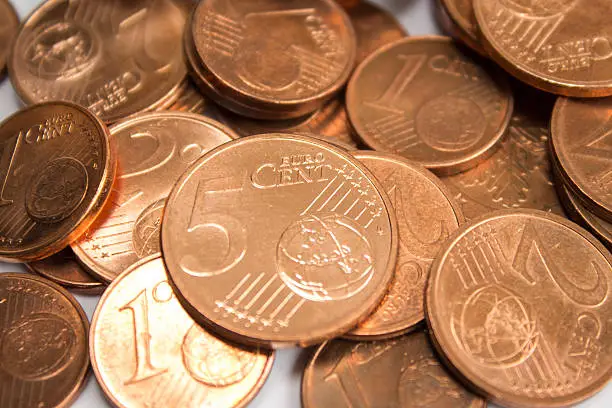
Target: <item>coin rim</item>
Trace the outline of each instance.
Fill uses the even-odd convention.
[[[398,232],[397,219],[389,198],[380,183],[366,167],[345,150],[322,140],[289,133],[268,133],[244,137],[220,146],[207,153],[186,170],[177,182],[167,200],[167,206],[172,205],[178,198],[181,188],[192,176],[192,172],[198,169],[214,156],[236,145],[258,141],[286,140],[314,145],[325,151],[329,151],[355,167],[365,175],[380,197],[388,215],[390,228],[390,243],[388,263],[385,270],[380,273],[385,275],[378,290],[373,292],[371,305],[365,304],[364,310],[353,318],[342,326],[336,326],[325,331],[319,329],[315,336],[312,332],[293,335],[275,335],[273,340],[265,339],[272,336],[264,336],[254,337],[253,330],[238,332],[223,326],[198,310],[185,298],[176,284],[167,257],[163,256],[168,273],[169,281],[182,305],[195,321],[222,337],[235,342],[249,346],[256,346],[276,349],[295,346],[304,347],[319,344],[330,338],[336,337],[349,331],[368,317],[378,305],[386,294],[393,278],[398,251]],[[163,215],[161,240],[162,254],[172,251],[167,247],[170,233],[167,228],[168,222],[168,211]],[[184,274],[181,269],[177,267],[178,273]]]
[[[498,210],[474,219],[453,233],[440,251],[432,266],[427,286],[425,300],[425,315],[431,339],[439,356],[446,364],[449,369],[471,390],[497,404],[505,406],[523,408],[547,408],[566,407],[588,399],[603,389],[612,375],[612,363],[608,368],[607,375],[601,375],[600,380],[589,385],[564,397],[557,397],[546,400],[538,400],[533,398],[513,395],[494,386],[484,383],[474,372],[469,364],[463,364],[460,358],[456,358],[458,346],[454,343],[445,349],[440,340],[440,327],[444,325],[437,320],[436,306],[434,301],[436,288],[441,274],[440,269],[445,261],[450,250],[454,248],[459,240],[472,230],[490,221],[501,218],[514,217],[535,217],[556,223],[579,235],[595,248],[612,267],[612,254],[589,232],[580,226],[558,215],[535,209],[518,209],[516,210]]]
[[[12,4],[10,0],[0,0],[7,6],[9,10],[8,17],[13,20],[14,25],[14,29],[12,35],[12,39],[9,45],[7,50],[5,59],[4,64],[0,65],[0,80],[3,80],[8,73],[8,66],[12,56],[12,49],[19,32],[21,28],[21,21],[18,14],[16,10]]]
[[[408,37],[383,46],[366,58],[355,70],[347,86],[346,95],[346,108],[349,121],[358,138],[367,146],[373,150],[392,153],[387,147],[370,137],[358,124],[363,122],[355,111],[355,105],[362,99],[357,97],[357,84],[363,72],[373,60],[397,47],[413,43],[420,44],[433,42],[438,45],[447,45],[454,48],[474,62],[485,71],[487,75],[504,93],[506,97],[507,105],[505,116],[486,145],[471,153],[466,157],[451,161],[433,161],[429,162],[412,160],[431,171],[439,177],[457,174],[468,170],[483,162],[497,151],[506,135],[513,115],[515,99],[507,77],[504,72],[493,66],[486,65],[486,61],[482,63],[461,48],[452,37],[436,35]]]
[[[46,285],[57,292],[62,296],[73,306],[80,318],[83,326],[84,337],[84,363],[78,372],[77,381],[65,398],[55,408],[60,408],[69,407],[75,400],[83,390],[89,376],[89,369],[90,361],[88,348],[90,323],[82,306],[71,293],[61,286],[47,279],[40,276],[24,272],[2,272],[0,275],[0,280],[7,278],[32,280],[42,285]]]
[[[468,47],[473,51],[477,52],[481,56],[487,58],[489,57],[481,43],[478,26],[473,26],[473,31],[467,28],[463,21],[464,19],[455,6],[455,0],[438,0],[435,9],[438,20],[443,29],[449,33],[451,37],[457,40]],[[468,0],[471,4],[473,0]]]

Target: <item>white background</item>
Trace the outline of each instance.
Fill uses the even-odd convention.
[[[259,395],[248,407],[253,408],[297,408],[301,407],[300,398],[300,388],[302,371],[306,362],[307,353],[299,350],[284,350],[278,352],[271,375]],[[436,0],[376,0],[374,1],[394,13],[412,35],[439,34],[440,30],[434,20],[434,13],[433,8]],[[111,405],[106,401],[92,374],[86,388],[73,406],[77,408],[105,408]],[[19,102],[7,78],[0,85],[0,118],[4,118],[17,110],[19,106]],[[597,408],[612,407],[612,385],[609,385],[603,392],[578,406],[581,408]],[[38,0],[11,0],[22,18],[26,17],[39,2]],[[98,301],[98,297],[77,296],[90,319]],[[0,272],[23,271],[22,265],[13,265],[0,263]],[[340,408],[338,407],[324,407],[328,408]]]

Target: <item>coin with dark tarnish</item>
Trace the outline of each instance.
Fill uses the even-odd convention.
[[[424,318],[424,294],[430,266],[440,248],[452,232],[456,230],[463,221],[463,216],[459,207],[451,197],[445,186],[435,176],[425,169],[408,161],[402,157],[383,153],[360,151],[352,154],[368,168],[381,183],[390,199],[398,219],[399,251],[394,279],[385,298],[373,314],[356,329],[350,332],[347,337],[366,340],[370,339],[395,337],[410,330]]]
[[[407,38],[384,47],[369,57],[357,69],[349,84],[347,92],[347,108],[350,120],[360,138],[371,148],[398,154],[417,162],[440,175],[454,174],[473,167],[493,154],[508,127],[513,108],[511,91],[502,71],[486,70],[478,62],[462,52],[450,38],[432,36]]]
[[[414,333],[386,341],[364,342],[358,343],[340,340],[333,340],[321,346],[306,368],[302,383],[302,399],[304,408],[347,408],[358,407],[381,408],[485,408],[486,404],[484,400],[465,389],[450,375],[438,360],[424,331],[419,331]]]
[[[10,76],[15,88],[22,100],[28,104],[51,100],[68,100],[87,107],[108,123],[143,111],[152,110],[161,105],[177,91],[186,75],[186,71],[181,44],[184,27],[189,7],[188,2],[177,0],[144,0],[133,2],[71,0],[47,0],[30,15],[18,35],[9,65]]]
[[[445,30],[453,37],[482,55],[486,55],[486,51],[483,48],[480,38],[479,31],[473,7],[473,0],[438,0],[438,16],[441,23]]]
[[[214,95],[217,102],[227,108],[243,115],[261,119],[286,119],[302,116],[318,109],[344,86],[354,66],[356,47],[355,33],[348,17],[341,7],[331,0],[266,0],[255,2],[248,0],[205,0],[200,2],[195,11],[189,28],[196,62],[205,73],[208,82],[202,82],[203,91]]]
[[[162,224],[162,249],[171,279],[184,306],[197,321],[238,342],[276,347],[315,344],[347,332],[370,314],[386,294],[393,276],[398,245],[395,215],[383,188],[365,167],[345,151],[319,140],[294,135],[270,134],[240,139],[226,144],[205,155],[182,176],[169,197]]]
[[[473,219],[497,210],[525,208],[537,209],[563,215],[563,209],[556,192],[548,145],[550,138],[549,123],[555,98],[538,91],[516,86],[515,90],[516,100],[515,108],[507,134],[501,142],[501,147],[489,158],[474,168],[462,173],[442,178],[443,182],[447,185],[460,205],[466,218]]]
[[[0,125],[0,187],[0,259],[11,262],[25,262],[38,260],[57,253],[79,237],[91,224],[98,215],[107,199],[114,179],[116,165],[110,143],[110,135],[103,123],[94,115],[85,109],[71,103],[54,102],[29,107],[13,115]]]
[[[609,19],[612,14],[612,2],[605,0],[593,0],[586,2],[579,0],[472,0],[483,43],[489,54],[506,70],[521,80],[537,88],[561,95],[577,97],[599,97],[612,95],[612,26]]]
[[[554,159],[558,165],[558,169],[563,180],[585,207],[599,217],[612,223],[612,98],[592,100],[586,100],[559,98],[554,110],[551,125],[551,143]]]
[[[4,74],[7,62],[12,46],[15,37],[18,31],[20,22],[18,17],[12,5],[6,0],[0,0],[0,75]]]
[[[258,392],[267,378],[273,363],[273,352],[254,349],[246,349],[226,343],[197,325],[182,308],[169,284],[162,259],[158,256],[146,258],[130,267],[113,282],[103,296],[93,318],[91,330],[90,347],[91,360],[95,375],[106,395],[116,407],[124,408],[139,407],[178,407],[191,408],[204,407],[227,408],[245,407]]]
[[[72,247],[76,255],[92,274],[108,283],[128,267],[140,259],[160,252],[159,234],[164,202],[178,177],[193,163],[206,152],[237,137],[230,129],[210,119],[199,115],[177,112],[161,112],[136,116],[119,123],[110,130],[118,150],[118,167],[117,178],[109,204],[96,222]]]
[[[59,286],[43,278],[28,274],[1,273],[0,278],[0,388],[0,406],[14,408],[49,407],[68,407],[82,389],[89,367],[89,358],[87,349],[89,324],[83,309],[72,295]]]
[[[42,276],[62,286],[88,294],[96,294],[100,293],[104,290],[105,285],[88,274],[78,262],[73,252],[69,247],[48,258],[38,261],[26,264],[26,266],[29,270]]]
[[[505,210],[476,220],[460,229],[449,239],[432,266],[426,297],[426,313],[434,344],[457,374],[481,393],[502,406],[521,407],[563,407],[575,404],[593,395],[606,385],[612,375],[612,339],[609,335],[612,322],[612,300],[609,293],[612,281],[612,254],[587,231],[559,216],[536,210]]]

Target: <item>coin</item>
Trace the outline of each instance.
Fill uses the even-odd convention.
[[[289,3],[283,0],[267,0],[254,3],[249,0],[232,0],[229,7],[225,0],[204,0],[197,6],[189,29],[196,58],[207,78],[207,82],[220,97],[217,102],[223,106],[240,114],[262,119],[285,119],[302,116],[318,109],[344,86],[353,68],[356,48],[355,34],[347,14],[333,0],[296,0]]]
[[[69,247],[60,252],[48,258],[34,262],[25,265],[29,270],[42,276],[62,286],[72,289],[78,290],[88,294],[96,294],[101,293],[106,286],[88,274],[78,262],[73,252]]]
[[[485,408],[486,404],[484,400],[465,389],[449,374],[436,357],[425,332],[420,331],[390,340],[358,343],[341,340],[333,340],[321,346],[306,368],[302,383],[302,399],[304,408],[323,408],[327,407],[342,408],[360,407],[379,408],[403,407],[420,408]]]
[[[586,208],[602,219],[612,223],[612,98],[593,100],[584,100],[560,98],[555,106],[551,123],[551,144],[553,153],[566,184],[583,203]]]
[[[84,383],[89,367],[89,360],[87,350],[87,341],[89,325],[85,313],[74,297],[61,287],[43,278],[28,274],[2,273],[0,277],[0,353],[0,406],[14,408],[49,407],[68,407],[79,393]]]
[[[612,251],[612,223],[606,221],[598,217],[587,210],[568,188],[562,185],[563,186],[558,186],[559,196],[566,210],[573,220],[589,230],[592,233],[605,245]]]
[[[438,0],[438,6],[437,8],[439,20],[444,28],[451,36],[469,47],[483,56],[487,55],[480,41],[479,31],[473,7],[473,0]]]
[[[587,231],[561,217],[536,210],[498,211],[463,227],[450,238],[432,267],[426,297],[426,316],[437,348],[464,379],[483,395],[502,406],[523,407],[558,407],[572,405],[591,396],[604,386],[612,375],[612,341],[608,335],[612,314],[612,300],[609,295],[612,278],[612,255]]]
[[[590,1],[587,8],[578,0],[474,0],[474,9],[481,33],[481,38],[489,54],[507,71],[521,80],[535,87],[555,94],[578,97],[599,97],[612,95],[612,29],[608,16],[612,15],[612,3],[605,0]]]
[[[102,297],[92,320],[90,343],[91,360],[95,375],[104,392],[114,405],[121,408],[158,406],[171,407],[209,407],[222,408],[245,407],[259,391],[267,378],[273,364],[274,356],[272,352],[240,348],[226,343],[197,325],[182,308],[169,284],[162,259],[158,255],[144,259],[129,268],[116,279]]]
[[[440,175],[452,174],[467,170],[487,158],[495,151],[507,128],[512,112],[512,93],[502,72],[486,70],[474,60],[458,49],[450,38],[432,36],[407,38],[384,47],[369,57],[357,69],[349,84],[347,92],[347,107],[349,118],[359,137],[371,148],[401,155],[419,163]]]
[[[550,138],[549,124],[554,102],[554,98],[534,90],[529,90],[524,87],[515,87],[516,103],[507,134],[502,140],[501,147],[489,158],[474,168],[462,173],[442,178],[460,205],[466,218],[473,219],[496,210],[526,208],[538,209],[563,215],[563,209],[555,190],[555,182],[552,171],[548,145]]]
[[[160,252],[159,233],[164,201],[178,178],[187,168],[206,152],[237,137],[231,130],[217,122],[199,115],[177,112],[165,112],[140,115],[119,123],[111,129],[118,153],[118,175],[109,204],[98,220],[72,247],[76,255],[92,274],[104,281],[109,282],[131,265],[140,259]]]
[[[5,0],[0,0],[0,74],[3,74],[5,70],[9,54],[15,37],[18,31],[20,22],[16,12],[10,3]]]
[[[275,347],[316,344],[350,330],[370,314],[385,294],[392,279],[397,251],[397,224],[388,199],[381,186],[364,166],[343,150],[316,139],[282,134],[268,134],[240,139],[224,145],[205,155],[182,176],[170,195],[162,223],[162,249],[170,277],[184,306],[197,321],[238,342]]]
[[[394,279],[387,295],[373,314],[356,329],[350,332],[347,336],[353,339],[389,338],[407,332],[424,319],[424,293],[430,266],[439,250],[450,234],[456,230],[464,219],[459,207],[451,197],[445,186],[430,172],[398,156],[375,152],[360,151],[352,154],[368,168],[381,183],[387,193],[396,212],[398,221],[399,251]]]
[[[212,118],[217,120],[217,109],[212,102],[208,101],[200,92],[194,83],[190,80],[186,80],[176,94],[175,97],[169,105],[164,107],[159,107],[158,111],[166,110],[198,114]]]
[[[153,110],[179,88],[186,75],[181,44],[189,3],[178,0],[144,0],[136,2],[47,0],[28,17],[16,40],[15,49],[9,62],[9,69],[12,82],[21,99],[28,104],[51,100],[68,100],[87,107],[109,124],[115,121],[142,111]]]
[[[107,199],[115,175],[115,162],[107,128],[91,112],[70,103],[54,102],[29,107],[13,115],[0,125],[0,142],[2,149],[0,156],[0,259],[10,262],[25,262],[38,260],[59,252],[82,234],[96,218]]]

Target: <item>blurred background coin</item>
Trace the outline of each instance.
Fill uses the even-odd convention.
[[[4,74],[6,68],[7,62],[12,46],[15,37],[19,28],[20,21],[14,9],[8,0],[0,0],[0,75]]]
[[[481,43],[479,31],[473,7],[473,0],[437,0],[438,4],[437,8],[439,20],[445,31],[454,38],[466,45],[483,56],[487,55]]]

